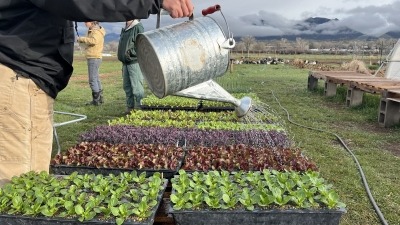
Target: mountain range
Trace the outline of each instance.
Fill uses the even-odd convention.
[[[307,40],[327,41],[336,40],[363,40],[367,41],[371,40],[375,40],[379,38],[389,38],[400,39],[400,31],[391,31],[384,34],[378,37],[368,35],[354,30],[342,25],[338,19],[331,19],[320,17],[311,17],[296,24],[288,31],[284,35],[274,36],[254,36],[258,40],[279,40],[284,38],[290,41],[295,41],[298,37]],[[120,36],[120,34],[110,33],[105,36],[105,42],[118,41]],[[242,37],[238,36],[240,37],[235,37],[236,41],[240,41]],[[261,24],[264,24],[264,21],[260,21]]]
[[[111,42],[115,41],[118,42],[120,37],[120,34],[112,33],[107,33],[105,36],[104,42],[105,40],[106,44],[107,42]]]
[[[292,29],[292,33],[288,33],[283,35],[275,36],[264,36],[254,37],[258,40],[279,40],[283,38],[292,41],[296,40],[296,38],[300,38],[310,40],[324,41],[335,40],[366,40],[366,41],[379,39],[380,38],[392,38],[396,39],[400,38],[400,32],[394,31],[388,32],[378,37],[365,34],[354,30],[342,25],[338,19],[331,19],[320,17],[311,17],[301,22],[296,24]]]

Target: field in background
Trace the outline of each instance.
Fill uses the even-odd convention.
[[[351,109],[345,107],[346,89],[339,87],[337,96],[328,98],[323,96],[322,82],[316,92],[307,91],[307,82],[308,70],[295,68],[289,65],[282,65],[235,65],[232,70],[216,81],[230,92],[241,92],[246,91],[256,93],[262,102],[269,105],[270,109],[282,117],[296,146],[302,149],[303,153],[314,160],[317,164],[323,177],[333,184],[342,199],[347,205],[347,212],[342,219],[340,225],[376,225],[381,224],[368,199],[362,184],[359,173],[349,153],[345,151],[333,135],[300,127],[287,121],[287,116],[280,104],[290,112],[290,119],[304,125],[336,133],[342,138],[357,157],[362,166],[371,189],[372,194],[389,224],[400,224],[400,185],[399,176],[400,154],[399,149],[400,127],[387,129],[379,127],[377,120],[378,114],[379,96],[366,94],[363,105]],[[88,119],[78,123],[67,125],[57,128],[63,150],[75,145],[80,134],[97,126],[107,124],[107,121],[122,116],[125,110],[125,96],[122,88],[121,65],[114,57],[104,57],[101,67],[101,79],[104,87],[105,103],[98,107],[85,105],[91,98],[90,90],[87,79],[86,62],[82,57],[77,57],[74,63],[75,71],[67,88],[59,94],[55,104],[55,110],[87,115]],[[56,120],[64,119],[57,116]],[[323,60],[322,57],[314,60]],[[54,147],[54,153],[58,150]]]
[[[310,62],[309,67],[313,67],[317,68],[322,66],[326,70],[340,70],[340,68],[343,64],[351,62],[353,60],[357,60],[363,62],[365,66],[370,68],[372,75],[379,67],[379,63],[380,61],[384,62],[386,60],[386,56],[375,55],[337,54],[295,54],[297,55],[289,54],[260,53],[256,54],[253,53],[248,55],[245,53],[234,53],[231,58],[241,60],[239,59],[250,60],[257,60],[266,58],[270,57],[271,58],[281,59],[287,61],[291,64],[296,60],[300,60]],[[318,65],[311,65],[314,61]]]

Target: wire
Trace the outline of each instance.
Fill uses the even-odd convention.
[[[79,36],[80,38],[78,31],[78,26],[76,21],[74,21],[75,25],[75,27],[74,27],[78,38]]]
[[[383,215],[375,201],[370,191],[370,189],[365,176],[362,168],[357,158],[347,146],[340,136],[339,136],[335,133],[328,131],[303,125],[295,122],[291,120],[290,115],[287,109],[282,106],[278,99],[275,95],[273,91],[271,89],[271,92],[279,106],[286,112],[287,118],[289,122],[298,126],[312,130],[323,132],[333,135],[337,138],[342,145],[352,157],[353,159],[356,164],[359,171],[366,191],[370,201],[374,208],[381,221],[383,225],[388,225]]]

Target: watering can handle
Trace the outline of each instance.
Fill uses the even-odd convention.
[[[235,42],[229,29],[228,23],[226,21],[224,15],[221,13],[224,19],[228,29],[229,33],[229,38],[223,43],[220,45],[224,48],[231,49],[235,46]],[[219,4],[216,4],[216,5],[208,7],[208,8],[202,10],[202,15],[205,16],[213,13],[217,11],[221,11],[221,7]]]
[[[157,19],[156,28],[158,29],[160,26],[161,19],[161,15],[169,15],[169,12],[167,10],[161,9],[159,13],[157,15]],[[190,17],[189,15],[189,20],[193,20],[194,16],[193,18],[193,13]]]
[[[202,11],[202,15],[205,16],[209,14],[211,14],[215,12],[220,10],[221,9],[220,5],[216,4],[216,5],[208,7],[207,9],[203,9]]]

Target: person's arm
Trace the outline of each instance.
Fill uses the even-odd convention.
[[[97,30],[93,30],[91,33],[91,35],[86,37],[78,37],[77,41],[80,43],[84,43],[88,45],[95,45],[99,43],[101,38],[103,38],[103,35]]]
[[[193,11],[193,6],[190,0],[30,0],[33,4],[42,9],[66,19],[81,22],[88,21],[119,22],[134,19],[143,19],[148,18],[150,14],[156,14],[160,11],[162,7],[168,11],[173,18],[190,16]]]
[[[132,60],[137,57],[135,42],[136,44],[136,38],[139,33],[143,33],[144,31],[144,29],[141,23],[140,23],[133,28],[131,29],[134,29],[134,32],[130,38],[130,40],[128,44],[128,49],[126,53],[127,58],[131,61]]]

